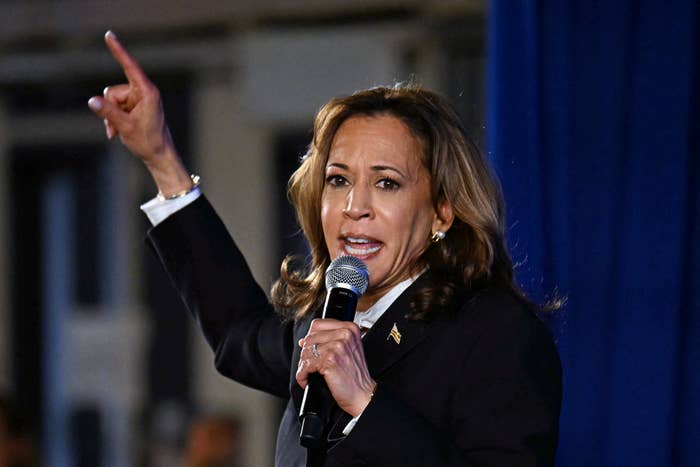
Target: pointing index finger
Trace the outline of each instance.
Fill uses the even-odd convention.
[[[112,31],[108,31],[105,35],[105,41],[110,51],[122,68],[128,81],[132,84],[145,84],[150,82],[136,61],[127,51],[122,45]]]

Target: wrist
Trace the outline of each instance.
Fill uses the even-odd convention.
[[[174,200],[188,195],[198,188],[200,184],[200,176],[195,174],[190,174],[191,184],[189,188],[181,191],[170,194],[165,195],[160,191],[158,192],[157,197],[160,201]]]
[[[186,169],[175,149],[171,146],[165,148],[158,156],[145,161],[146,166],[157,187],[159,195],[165,198],[168,198],[176,194],[190,191],[193,188],[194,184],[189,172]]]
[[[372,380],[369,385],[367,390],[364,391],[361,401],[357,406],[357,408],[350,413],[354,418],[359,417],[364,411],[371,401],[376,391],[377,385],[377,381]]]

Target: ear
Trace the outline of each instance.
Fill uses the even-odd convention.
[[[454,220],[454,211],[450,202],[443,198],[437,205],[431,231],[433,233],[439,230],[445,232],[449,230]]]

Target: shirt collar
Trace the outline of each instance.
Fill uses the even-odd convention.
[[[381,297],[370,307],[365,311],[356,311],[353,322],[362,328],[371,328],[397,298],[414,282],[416,281],[425,270],[424,270],[419,273],[405,280],[396,285]]]

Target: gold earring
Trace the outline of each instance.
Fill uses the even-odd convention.
[[[432,243],[437,243],[445,238],[446,235],[444,231],[438,230],[436,232],[432,234],[431,239]]]

